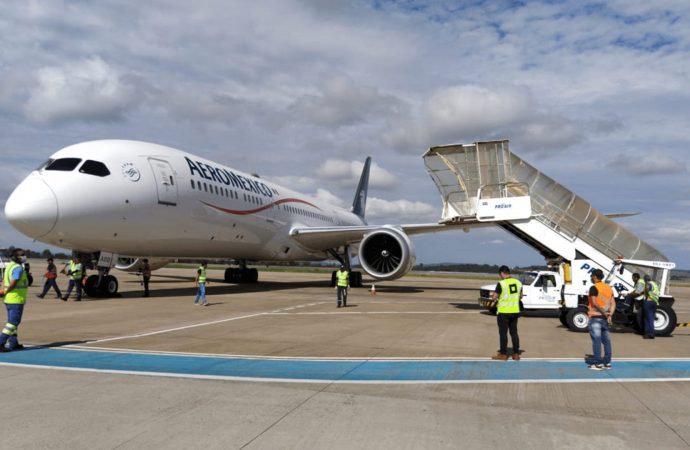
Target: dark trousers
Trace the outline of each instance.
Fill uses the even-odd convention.
[[[643,326],[645,335],[650,336],[655,336],[654,322],[657,306],[654,301],[645,300],[643,303]]]
[[[24,304],[5,304],[7,312],[7,323],[3,329],[2,335],[0,333],[0,346],[4,346],[8,342],[8,348],[12,349],[18,345],[18,327],[21,322],[24,306]]]
[[[144,276],[143,277],[144,295],[148,297],[149,295],[149,283],[150,277]]]
[[[51,287],[54,289],[58,297],[62,297],[61,292],[56,282],[56,279],[52,278],[54,279],[46,279],[46,281],[44,285],[42,293],[41,292],[40,297],[44,297],[47,294]]]
[[[497,322],[499,330],[500,354],[507,354],[507,336],[509,330],[511,338],[513,346],[513,354],[519,354],[520,346],[518,332],[518,323],[519,313],[497,313]]]
[[[347,298],[347,286],[338,286],[337,289],[337,303],[339,307],[341,304],[341,297],[343,306],[346,306]]]
[[[67,291],[64,298],[68,298],[73,290],[76,286],[76,300],[81,300],[82,294],[82,286],[81,279],[77,280],[71,279],[70,278]]]

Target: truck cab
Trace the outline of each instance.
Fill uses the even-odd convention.
[[[563,284],[561,275],[557,272],[549,271],[527,271],[517,277],[523,285],[522,292],[522,300],[524,309],[548,309],[555,310],[561,308],[561,295]],[[486,308],[492,313],[496,313],[496,302],[491,299],[491,294],[494,292],[496,284],[481,286],[478,303]]]

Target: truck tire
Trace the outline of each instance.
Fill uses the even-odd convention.
[[[567,313],[566,311],[562,311],[559,316],[559,319],[561,323],[564,327],[569,328],[568,323],[566,317]]]
[[[654,324],[655,330],[655,335],[660,336],[668,336],[672,334],[677,324],[677,317],[674,310],[670,307],[666,305],[659,305],[656,311]]]
[[[589,318],[586,308],[579,307],[569,310],[566,315],[566,323],[568,327],[571,331],[580,332],[586,332],[588,329]]]

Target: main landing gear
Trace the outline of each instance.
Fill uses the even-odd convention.
[[[246,268],[246,261],[240,261],[240,268],[234,268],[230,267],[225,270],[224,281],[228,283],[236,283],[240,284],[257,283],[258,281],[258,270],[255,268]]]
[[[327,251],[333,258],[337,260],[348,270],[349,274],[349,283],[350,287],[362,287],[362,273],[358,271],[352,271],[349,263],[349,259],[347,256],[349,252],[349,248],[345,247],[344,253],[346,258],[341,257],[341,255],[335,249]],[[335,287],[337,279],[336,271],[332,271],[330,287]]]

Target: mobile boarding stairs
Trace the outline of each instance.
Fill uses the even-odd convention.
[[[591,270],[598,268],[609,274],[606,280],[620,292],[633,290],[632,272],[651,276],[659,285],[663,303],[669,306],[674,303],[669,294],[670,270],[676,267],[662,253],[596,209],[590,204],[510,151],[508,140],[491,141],[432,147],[423,156],[427,171],[439,189],[443,203],[441,223],[467,229],[478,226],[499,226],[538,251],[552,269],[557,266],[565,279],[560,304],[565,308],[576,308],[586,298]]]

